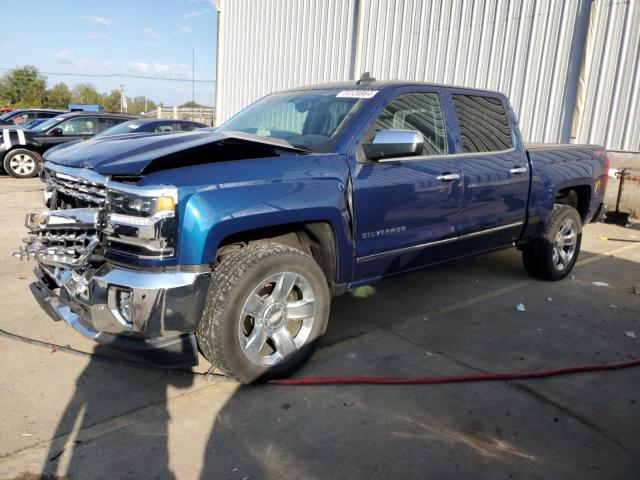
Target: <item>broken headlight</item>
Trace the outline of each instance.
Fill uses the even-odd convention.
[[[147,188],[143,187],[116,186],[108,184],[106,207],[106,224],[103,230],[106,236],[107,250],[145,258],[162,258],[174,256],[176,252],[178,227],[177,222],[177,207],[178,199],[177,190],[173,187]]]

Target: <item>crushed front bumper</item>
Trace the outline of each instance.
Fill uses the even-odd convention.
[[[82,273],[72,270],[48,266],[40,263],[34,271],[36,278],[30,288],[38,303],[52,319],[64,321],[82,335],[135,357],[168,367],[182,367],[198,365],[197,347],[194,332],[201,317],[210,277],[209,272],[143,272],[119,268],[106,263],[94,270],[90,269]]]

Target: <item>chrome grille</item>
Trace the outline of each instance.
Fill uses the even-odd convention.
[[[69,267],[82,266],[99,244],[99,236],[97,230],[59,230],[55,231],[42,231],[23,239],[27,246],[20,251],[22,258],[35,257],[42,261],[46,264]]]
[[[105,204],[106,196],[106,188],[104,184],[98,181],[93,181],[85,178],[68,175],[60,172],[46,171],[46,179],[48,190],[63,194],[83,202],[88,206],[101,206]]]

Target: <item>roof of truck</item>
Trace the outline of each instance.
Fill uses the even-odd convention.
[[[376,90],[380,90],[405,86],[426,86],[444,88],[451,88],[488,93],[504,96],[502,92],[493,90],[476,88],[457,85],[452,85],[424,82],[405,80],[376,80],[360,82],[354,80],[349,81],[314,84],[301,86],[283,90],[284,91],[291,91],[315,89],[342,89],[346,90],[351,89]]]

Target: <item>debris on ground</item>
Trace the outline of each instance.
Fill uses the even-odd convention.
[[[526,308],[524,304],[523,303],[519,303],[516,307],[516,310],[519,312],[525,312],[526,310]]]
[[[592,282],[594,286],[599,287],[607,287],[610,285],[607,282],[595,281],[593,282]]]
[[[635,339],[636,337],[636,335],[634,331],[625,331],[624,333],[627,337]]]
[[[632,288],[633,293],[637,295],[640,295],[640,284],[638,285],[634,285]]]
[[[613,309],[617,309],[619,308],[618,305],[614,304],[609,304],[608,307]]]
[[[554,300],[550,297],[547,297],[547,301],[551,302]]]

